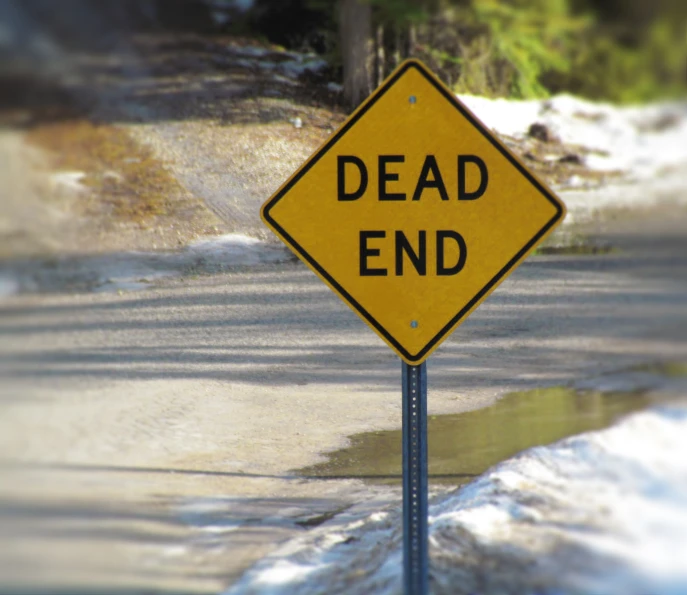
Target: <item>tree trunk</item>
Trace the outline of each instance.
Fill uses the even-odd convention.
[[[374,45],[374,54],[373,87],[376,88],[381,84],[385,77],[385,60],[384,37],[384,27],[382,24],[378,24],[375,28]]]
[[[365,3],[360,0],[340,0],[339,7],[341,46],[343,62],[343,91],[345,104],[350,107],[356,107],[368,96],[371,90],[371,7],[369,3]]]

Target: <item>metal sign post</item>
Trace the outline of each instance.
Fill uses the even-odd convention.
[[[403,473],[403,526],[404,548],[404,586],[406,595],[424,595],[428,594],[429,576],[428,543],[428,478],[427,419],[427,375],[425,362],[419,365],[411,365],[402,362],[402,409]]]

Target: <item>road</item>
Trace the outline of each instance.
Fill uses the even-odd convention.
[[[292,471],[321,459],[322,453],[341,446],[352,433],[400,426],[400,365],[390,350],[311,273],[298,263],[237,269],[225,274],[170,280],[140,292],[15,296],[0,305],[0,450],[3,478],[0,487],[0,575],[5,593],[20,585],[36,592],[131,593],[215,593],[234,581],[246,567],[279,544],[338,511],[400,503],[397,490],[367,486],[358,478],[306,479]],[[679,222],[654,228],[636,221],[625,230],[606,237],[618,250],[603,256],[545,256],[529,259],[438,351],[429,361],[430,414],[457,412],[484,406],[510,391],[569,382],[654,361],[687,359],[687,239]]]

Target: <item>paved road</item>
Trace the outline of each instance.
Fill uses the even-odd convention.
[[[399,363],[389,350],[301,264],[283,264],[191,279],[172,280],[154,289],[124,294],[18,296],[0,305],[0,452],[4,479],[0,484],[0,574],[5,590],[17,584],[73,591],[79,584],[85,592],[139,593],[145,586],[159,593],[212,593],[235,580],[247,565],[325,514],[355,506],[378,506],[398,498],[398,492],[366,487],[359,479],[303,480],[290,471],[315,461],[321,452],[341,446],[352,432],[400,426]],[[430,413],[455,412],[485,405],[511,390],[558,384],[651,361],[687,358],[687,240],[678,224],[669,230],[616,235],[611,240],[622,250],[605,256],[536,257],[524,264],[447,342],[430,361]]]

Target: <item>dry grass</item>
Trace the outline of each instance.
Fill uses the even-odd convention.
[[[142,227],[149,226],[157,217],[174,215],[175,198],[186,192],[175,179],[153,156],[150,150],[137,144],[125,130],[110,125],[94,123],[84,119],[79,119],[39,125],[28,131],[27,141],[48,151],[55,169],[83,171],[85,175],[81,182],[92,190],[91,197],[85,209],[87,215],[96,215],[105,211],[111,218],[137,224]]]

